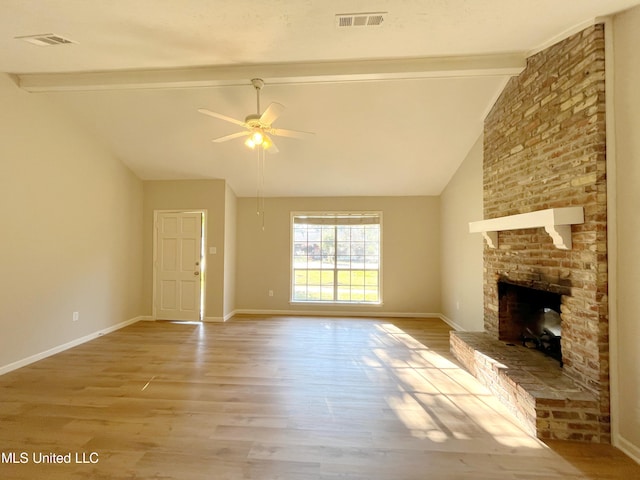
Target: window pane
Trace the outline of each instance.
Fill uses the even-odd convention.
[[[297,226],[295,227],[294,228],[294,242],[306,242],[307,238],[306,229],[306,227]]]
[[[335,252],[335,246],[334,242],[330,241],[325,241],[323,242],[322,243],[322,255],[325,256],[332,256]]]
[[[365,274],[365,285],[368,286],[377,286],[378,284],[378,271],[366,271]]]
[[[338,301],[351,301],[350,292],[351,291],[350,287],[345,287],[339,286],[338,289]]]
[[[347,285],[347,286],[351,284],[350,273],[349,271],[338,271],[338,285]]]
[[[323,226],[322,231],[322,241],[328,241],[332,243],[335,241],[335,230],[336,230],[334,226]]]
[[[321,268],[322,258],[321,249],[319,244],[314,244],[309,246],[309,254],[307,258],[309,268]]]
[[[297,285],[306,285],[307,283],[307,271],[305,270],[295,270],[294,273],[294,284]]]
[[[347,256],[350,255],[350,243],[348,242],[343,242],[339,241],[337,244],[337,254],[339,255],[343,255]]]
[[[331,301],[333,300],[334,292],[333,286],[329,287],[322,287],[321,292],[321,300],[326,301]]]
[[[307,257],[305,256],[295,256],[294,259],[294,268],[306,268],[307,266]]]
[[[352,270],[351,273],[351,282],[352,286],[364,286],[364,271],[360,270]]]
[[[321,250],[321,242],[309,242],[307,246],[307,255],[311,257],[313,259],[319,259],[321,255],[322,251]]]
[[[379,241],[379,225],[367,225],[365,228],[365,240],[368,242],[373,242],[378,243]]]
[[[365,261],[364,268],[367,269],[371,269],[376,270],[379,268],[379,264],[378,257],[371,257],[367,256],[366,258],[365,256]]]
[[[306,286],[295,286],[294,291],[294,300],[307,300],[306,290]]]
[[[354,301],[361,302],[365,300],[364,293],[364,287],[353,287],[352,285],[351,292],[351,301]]]
[[[365,301],[370,302],[377,302],[379,301],[379,297],[378,290],[377,288],[366,287],[365,290]]]
[[[308,270],[308,278],[307,283],[310,285],[320,285],[321,281],[321,271],[319,270]]]
[[[376,243],[370,243],[370,242],[365,244],[365,252],[364,250],[365,255],[370,256],[379,256],[379,245]]]
[[[364,241],[364,226],[351,226],[351,241],[354,242],[360,242]]]
[[[309,242],[320,242],[321,240],[321,228],[316,226],[311,226],[309,227],[308,228],[308,234],[307,232]]]
[[[350,257],[347,255],[339,255],[337,258],[337,263],[336,268],[341,269],[346,269],[350,268]]]
[[[308,286],[307,291],[307,300],[312,301],[317,301],[321,300],[321,287],[317,286]]]

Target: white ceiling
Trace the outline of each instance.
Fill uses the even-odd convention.
[[[274,126],[316,132],[310,140],[275,138],[281,153],[267,156],[264,195],[437,195],[442,191],[481,132],[483,119],[508,79],[522,69],[526,55],[592,23],[597,18],[640,4],[639,0],[269,0],[1,0],[0,5],[0,71],[10,73],[23,88],[48,97],[73,113],[142,179],[225,178],[239,196],[254,196],[257,188],[257,155],[237,139],[220,145],[209,140],[239,130],[235,125],[196,113],[201,107],[241,119],[255,111],[255,95],[250,78],[265,78],[261,108],[275,100],[287,107]],[[387,12],[381,27],[336,28],[336,13]],[[78,43],[41,48],[14,38],[19,36],[54,33]]]

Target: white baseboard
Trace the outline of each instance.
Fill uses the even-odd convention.
[[[237,309],[229,317],[236,315],[262,315],[303,316],[329,316],[334,317],[338,316],[349,317],[360,317],[393,318],[442,318],[441,314],[436,313],[388,312],[370,312],[348,311],[335,311],[313,310],[274,310],[252,309]]]
[[[225,322],[227,321],[235,315],[238,314],[236,310],[231,311],[233,312],[228,313],[221,317],[205,317],[203,318],[203,322]]]
[[[459,331],[465,331],[466,329],[449,318],[442,314],[439,314],[438,317],[454,329],[454,330]]]
[[[97,331],[63,344],[25,358],[0,367],[0,376],[17,369],[28,365],[53,355],[69,349],[125,327],[142,320],[147,320],[151,317],[138,316],[107,328]]]
[[[225,321],[225,322],[231,318],[238,313],[236,312],[238,311],[234,310],[233,311],[227,314],[223,317],[223,321]]]
[[[201,320],[193,320],[163,319],[159,320],[152,316],[145,316],[143,317],[139,317],[140,320],[145,321],[161,321],[174,322],[181,323],[179,322],[190,323],[197,323]],[[222,317],[204,317],[201,322],[224,322],[233,316],[237,312],[233,312]]]
[[[614,440],[614,445],[622,451],[637,463],[640,464],[640,447],[633,444],[624,438],[618,435]]]

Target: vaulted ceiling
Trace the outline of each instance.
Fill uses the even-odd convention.
[[[240,119],[256,111],[255,92],[249,80],[258,77],[266,81],[261,97],[262,110],[274,100],[287,106],[273,126],[315,132],[311,139],[275,138],[280,153],[266,156],[265,196],[320,195],[437,195],[442,191],[482,131],[483,119],[509,78],[521,71],[528,55],[605,16],[640,4],[640,0],[324,0],[1,0],[0,5],[0,71],[10,73],[21,88],[45,97],[78,118],[88,135],[94,135],[142,179],[225,179],[239,196],[255,196],[258,181],[257,156],[238,139],[216,144],[211,139],[239,131],[239,126],[197,113],[201,107]],[[375,26],[338,27],[337,14],[382,13],[383,22]],[[74,43],[40,47],[16,37],[54,33]]]

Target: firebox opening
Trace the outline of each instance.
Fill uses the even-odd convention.
[[[498,282],[499,306],[499,339],[503,341],[520,344],[528,348],[536,349],[558,360],[562,367],[561,338],[561,294],[545,290],[541,290],[503,282]]]

